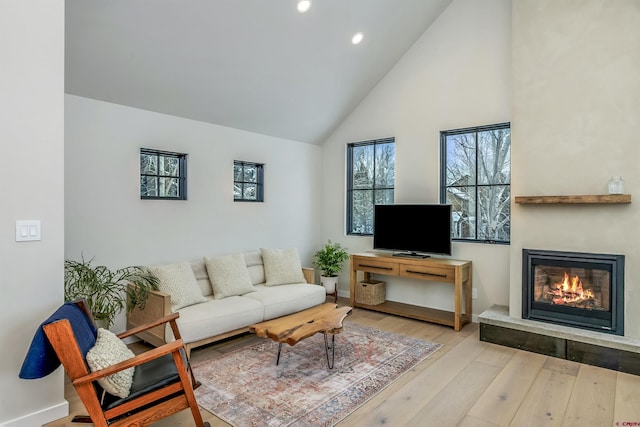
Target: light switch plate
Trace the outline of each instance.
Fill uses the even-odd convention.
[[[16,242],[29,241],[41,241],[41,220],[17,220],[16,223]]]

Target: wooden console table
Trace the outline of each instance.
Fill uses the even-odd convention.
[[[454,331],[459,331],[463,325],[471,321],[472,305],[472,261],[436,258],[412,258],[371,253],[351,254],[350,269],[350,305],[367,309],[426,321],[454,327]],[[454,312],[390,301],[386,301],[377,305],[370,305],[360,304],[355,301],[355,287],[358,271],[364,272],[364,281],[370,281],[372,273],[391,276],[398,276],[428,281],[450,283],[454,284]],[[463,289],[464,287],[464,314],[462,310]]]

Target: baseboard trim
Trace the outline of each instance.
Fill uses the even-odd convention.
[[[69,415],[69,404],[66,400],[58,404],[23,416],[12,420],[6,421],[0,425],[3,427],[26,427],[41,426],[48,423],[65,417]]]

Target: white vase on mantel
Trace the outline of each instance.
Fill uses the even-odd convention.
[[[624,182],[622,176],[613,176],[609,182],[608,186],[608,190],[609,194],[623,194],[624,192]]]
[[[336,276],[322,276],[321,274],[320,279],[322,285],[325,289],[327,294],[333,294],[335,293],[338,277]]]

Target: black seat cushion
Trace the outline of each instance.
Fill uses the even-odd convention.
[[[168,354],[156,359],[152,360],[136,367],[134,372],[133,381],[129,396],[125,398],[120,398],[107,393],[102,404],[103,409],[110,409],[150,392],[167,386],[180,380],[176,365],[175,365],[172,354]],[[181,352],[186,365],[186,358],[183,351]]]

